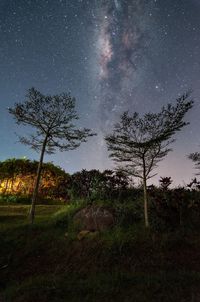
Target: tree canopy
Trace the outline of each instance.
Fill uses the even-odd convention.
[[[189,154],[188,158],[192,160],[194,162],[195,166],[196,169],[199,170],[196,174],[196,175],[200,175],[200,153],[198,152],[193,153]]]
[[[23,103],[15,103],[14,108],[9,108],[9,112],[14,118],[18,124],[27,125],[31,126],[35,129],[35,133],[31,134],[27,137],[20,137],[20,142],[29,145],[35,150],[40,151],[46,137],[45,152],[50,154],[55,152],[57,148],[61,151],[65,151],[72,150],[80,146],[81,142],[86,142],[87,138],[94,135],[91,130],[86,128],[78,129],[74,122],[74,121],[79,119],[75,109],[75,99],[70,94],[64,93],[57,95],[44,95],[32,87],[28,92],[26,101]]]
[[[148,225],[147,210],[147,200],[146,193],[147,195],[146,181],[157,174],[152,174],[153,170],[157,165],[168,153],[172,149],[168,146],[175,140],[171,137],[189,123],[184,121],[185,114],[193,107],[193,101],[189,99],[190,93],[187,93],[178,98],[175,105],[170,104],[162,107],[160,112],[156,113],[147,113],[141,118],[137,112],[130,114],[126,111],[122,114],[120,122],[115,124],[112,134],[107,135],[105,139],[106,139],[108,150],[110,153],[110,157],[117,163],[119,168],[128,174],[143,180],[144,188],[145,210],[145,217],[146,225]]]
[[[35,131],[28,136],[21,136],[20,141],[24,144],[31,146],[35,150],[40,152],[40,157],[32,200],[32,204],[30,214],[31,221],[33,224],[35,209],[35,205],[37,198],[41,174],[43,160],[45,152],[51,154],[55,152],[56,150],[63,151],[73,150],[79,147],[82,142],[86,142],[88,137],[95,135],[89,128],[79,128],[73,123],[79,118],[75,109],[75,99],[70,94],[64,93],[57,95],[44,95],[34,88],[28,89],[27,99],[22,103],[15,103],[14,108],[9,108],[9,112],[14,118],[18,124],[32,126]]]
[[[147,113],[142,117],[136,112],[131,115],[127,111],[122,114],[120,122],[115,124],[114,129],[112,134],[106,136],[107,147],[110,152],[110,157],[119,164],[124,163],[123,170],[136,177],[143,178],[143,159],[145,159],[145,174],[147,179],[155,175],[150,174],[154,167],[156,167],[158,162],[172,149],[168,147],[175,140],[170,138],[178,131],[188,124],[183,119],[188,110],[192,108],[193,104],[193,100],[188,100],[189,93],[185,93],[182,97],[178,98],[176,105],[169,104],[165,107],[163,107],[159,113]]]
[[[37,171],[38,162],[27,159],[20,159],[12,158],[0,162],[0,193],[6,194],[10,194],[28,196],[33,193],[34,181]],[[67,190],[69,186],[70,180],[70,175],[63,170],[59,167],[50,162],[46,163],[43,163],[42,175],[42,179],[41,184],[39,190],[39,196],[41,197],[54,199],[61,199],[66,200],[68,195]]]

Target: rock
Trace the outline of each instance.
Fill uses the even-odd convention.
[[[93,232],[90,232],[88,235],[89,238],[91,239],[95,239],[99,236],[99,232],[97,231]]]
[[[108,229],[112,227],[114,223],[114,216],[111,212],[111,211],[101,206],[89,206],[85,208],[84,208],[77,212],[74,216],[74,223],[78,225],[80,230],[84,230],[92,232],[98,231],[102,231]]]
[[[77,236],[78,240],[81,240],[85,238],[86,237],[88,237],[86,236],[90,234],[90,231],[84,230],[80,232],[79,233]]]

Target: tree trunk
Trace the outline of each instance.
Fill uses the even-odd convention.
[[[144,198],[144,211],[145,227],[148,228],[149,228],[149,224],[148,209],[148,201],[147,190],[146,175],[143,180],[143,184]]]
[[[14,180],[14,175],[11,180],[11,189],[10,187],[11,194],[13,194],[13,190]]]
[[[4,195],[5,194],[7,193],[8,185],[9,180],[7,179],[6,179],[4,191]]]
[[[35,214],[35,206],[37,199],[39,186],[41,175],[42,166],[45,150],[47,142],[48,136],[47,134],[43,143],[41,152],[39,164],[38,165],[36,179],[33,193],[32,198],[30,212],[29,214],[31,223],[32,225],[34,220]]]
[[[145,227],[148,228],[149,228],[149,224],[148,209],[148,201],[147,190],[147,186],[146,169],[146,164],[144,156],[143,159],[143,185],[144,201],[144,213]]]

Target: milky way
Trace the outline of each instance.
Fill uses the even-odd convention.
[[[101,99],[99,110],[100,119],[106,121],[106,127],[112,120],[112,115],[114,117],[128,107],[133,100],[134,89],[137,84],[135,77],[140,74],[139,69],[143,68],[145,59],[144,50],[148,43],[148,35],[147,26],[148,20],[147,15],[149,8],[144,0],[121,1],[116,0],[114,1],[104,1],[98,6],[100,22],[100,29],[97,46],[98,53],[99,75],[99,79]]]
[[[76,98],[76,107],[80,117],[79,125],[94,129],[99,134],[86,144],[82,145],[77,151],[59,154],[49,157],[45,156],[45,161],[53,161],[71,173],[83,168],[90,169],[95,168],[104,170],[113,166],[109,160],[104,139],[105,134],[111,132],[113,123],[119,121],[119,115],[125,110],[136,111],[142,114],[149,111],[154,112],[159,110],[165,104],[175,101],[176,97],[192,87],[194,91],[195,107],[189,114],[187,119],[192,123],[177,135],[177,142],[173,145],[174,151],[159,165],[158,176],[170,176],[178,183],[190,180],[194,172],[192,164],[185,156],[189,153],[200,150],[199,127],[200,129],[200,61],[199,57],[200,49],[200,9],[199,0],[40,0],[0,0],[0,101],[1,105],[0,116],[1,160],[11,157],[26,157],[38,160],[38,155],[32,151],[16,142],[15,131],[23,133],[28,130],[23,127],[16,127],[13,120],[8,115],[6,108],[17,102],[23,101],[28,88],[33,86],[45,94],[51,94],[69,92]]]

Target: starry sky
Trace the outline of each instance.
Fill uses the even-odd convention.
[[[176,135],[177,139],[173,146],[174,151],[160,164],[154,182],[158,183],[159,176],[172,176],[175,185],[187,183],[194,175],[193,164],[185,157],[188,153],[200,150],[200,138],[198,129],[200,129],[200,107],[199,103],[200,89],[200,0],[64,0],[0,0],[0,133],[1,143],[0,160],[13,157],[21,158],[25,156],[32,159],[38,159],[38,154],[18,143],[15,133],[26,133],[27,129],[17,126],[7,112],[7,107],[11,106],[17,101],[23,101],[28,88],[34,87],[45,94],[54,94],[64,92],[69,92],[76,97],[77,110],[80,117],[79,124],[93,129],[98,133],[97,137],[90,138],[88,143],[83,145],[77,150],[44,157],[46,161],[52,161],[70,173],[84,168],[89,169],[96,168],[101,170],[114,167],[108,157],[104,140],[104,136],[111,131],[113,123],[117,121],[124,110],[136,111],[142,114],[149,111],[157,112],[161,107],[169,102],[174,102],[178,96],[188,90],[192,88],[195,105],[192,111],[188,113],[187,119],[191,123]]]

